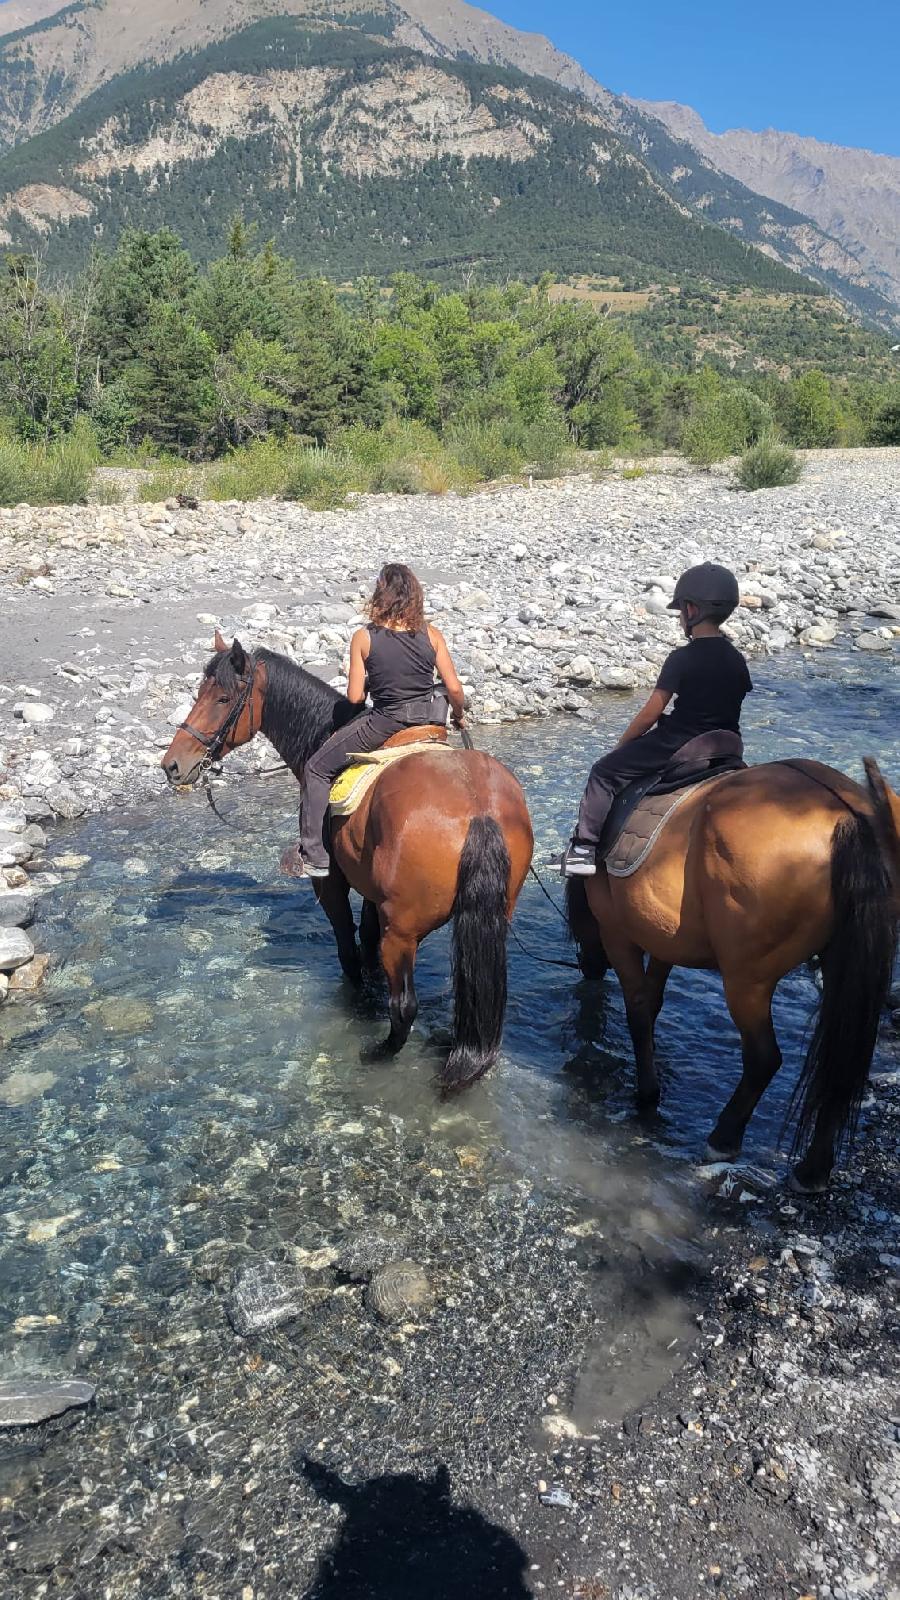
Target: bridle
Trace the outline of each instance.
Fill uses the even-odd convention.
[[[249,659],[249,670],[243,679],[241,691],[235,702],[229,709],[220,727],[210,735],[196,728],[187,720],[179,724],[178,729],[187,733],[204,748],[204,754],[197,771],[195,783],[203,782],[207,787],[207,793],[209,798],[208,776],[210,769],[222,758],[229,736],[233,733],[245,710],[249,708],[249,740],[253,738],[257,730],[255,724],[254,692],[256,687],[256,677],[259,663],[255,654],[250,654]]]

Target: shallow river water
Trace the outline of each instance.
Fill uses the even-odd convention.
[[[443,1375],[466,1410],[463,1357],[436,1372],[420,1338],[414,1371],[405,1352],[402,1403],[383,1374],[399,1349],[371,1326],[357,1289],[332,1274],[342,1246],[375,1218],[436,1276],[450,1321],[518,1323],[493,1390],[479,1377],[479,1402],[498,1432],[538,1424],[547,1386],[574,1361],[579,1374],[566,1399],[579,1423],[622,1412],[661,1385],[691,1334],[680,1283],[703,1268],[693,1197],[704,1140],[739,1073],[738,1043],[713,975],[674,973],[658,1033],[663,1102],[652,1125],[635,1118],[633,1069],[620,998],[612,982],[598,991],[532,956],[566,958],[562,924],[531,882],[524,892],[515,927],[531,955],[510,944],[510,1004],[501,1063],[487,1081],[450,1107],[436,1101],[432,1078],[450,1019],[448,937],[438,934],[420,952],[420,1021],[407,1049],[391,1066],[362,1066],[359,1048],[387,1029],[381,990],[350,996],[341,981],[329,931],[307,887],[278,877],[278,852],[291,836],[295,794],[287,779],[220,788],[225,813],[262,831],[226,831],[198,795],[172,797],[139,812],[102,817],[52,843],[62,882],[42,901],[38,943],[53,954],[52,974],[40,996],[0,1012],[0,1376],[79,1373],[98,1383],[98,1406],[77,1449],[61,1430],[38,1451],[0,1447],[0,1502],[61,1510],[79,1503],[78,1528],[24,1564],[32,1574],[135,1523],[159,1525],[162,1554],[187,1532],[202,1544],[261,1540],[217,1494],[224,1459],[276,1471],[272,1388],[248,1396],[250,1364],[230,1374],[236,1340],[222,1309],[233,1269],[260,1256],[301,1268],[315,1310],[315,1358],[298,1333],[267,1345],[263,1372],[278,1369],[299,1408],[294,1432],[348,1469],[402,1464],[440,1439],[440,1458],[473,1473],[489,1470],[491,1451],[474,1429],[462,1443]],[[891,662],[825,655],[758,665],[744,726],[751,761],[787,754],[815,756],[859,775],[862,754],[875,754],[895,781],[900,770],[900,695]],[[478,731],[479,741],[514,766],[529,792],[540,863],[561,845],[588,762],[631,713],[628,697],[606,699],[594,718]],[[787,1064],[750,1125],[746,1160],[774,1179],[785,1169],[779,1135],[816,989],[803,972],[783,984],[775,1017]],[[177,1534],[167,1533],[160,1486],[176,1460],[206,1486],[195,1518],[183,1483]],[[314,1369],[317,1398],[304,1410],[302,1372]],[[635,1287],[635,1269],[655,1275],[651,1299]],[[554,1306],[569,1330],[544,1339]],[[504,1384],[516,1384],[521,1412],[513,1416]],[[23,1574],[9,1593],[31,1592]],[[244,1440],[239,1417],[254,1419]]]

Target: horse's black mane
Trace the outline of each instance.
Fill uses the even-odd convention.
[[[261,730],[270,740],[285,763],[294,770],[301,767],[330,734],[360,711],[329,685],[286,657],[263,647],[255,652],[255,659],[265,665],[267,683]],[[235,669],[230,649],[215,654],[207,664],[204,676],[213,680],[226,694],[238,693],[243,681]]]

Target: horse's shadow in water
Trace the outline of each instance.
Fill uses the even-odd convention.
[[[515,1539],[474,1509],[457,1505],[452,1501],[449,1473],[444,1465],[424,1481],[411,1474],[386,1475],[352,1486],[321,1464],[302,1456],[296,1466],[322,1500],[341,1506],[345,1520],[331,1550],[321,1559],[319,1568],[302,1600],[489,1600],[530,1600],[531,1592],[522,1579],[529,1559]]]

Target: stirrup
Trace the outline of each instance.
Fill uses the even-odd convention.
[[[565,878],[596,876],[597,869],[595,845],[578,841],[573,839],[564,851],[560,865],[561,876]]]

